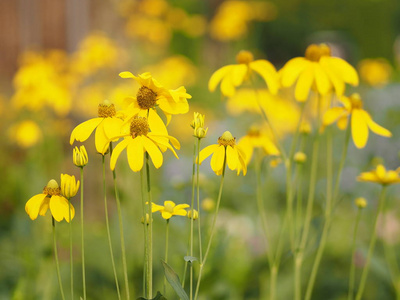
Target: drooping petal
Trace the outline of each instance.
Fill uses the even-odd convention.
[[[145,149],[149,154],[151,158],[154,165],[157,169],[161,167],[163,162],[163,156],[160,150],[155,144],[153,141],[145,137],[142,138],[143,145]]]
[[[80,124],[76,127],[73,130],[70,137],[70,144],[72,145],[75,140],[82,142],[86,141],[94,130],[103,120],[103,118],[95,118],[88,120]]]
[[[329,63],[330,67],[336,72],[337,76],[347,83],[357,86],[359,82],[358,74],[357,73],[353,66],[352,67],[349,63],[342,59],[338,57],[325,57],[320,60],[326,59]]]
[[[40,207],[39,211],[39,215],[44,216],[45,216],[47,211],[49,208],[49,203],[50,199],[49,197],[45,197]]]
[[[237,168],[237,175],[239,175],[241,170],[243,170],[243,175],[245,176],[247,172],[247,168],[246,159],[247,159],[245,153],[244,153],[239,145],[238,146],[237,144],[236,149],[238,153],[238,157],[240,165],[241,166]]]
[[[164,208],[164,206],[158,205],[153,202],[152,203],[152,211],[153,213],[159,211],[163,210]]]
[[[208,85],[209,91],[213,92],[216,88],[221,80],[229,73],[233,65],[228,65],[219,69],[215,72],[212,75],[209,81]]]
[[[25,210],[31,219],[31,220],[35,220],[37,217],[39,213],[41,206],[47,195],[45,194],[39,194],[30,198],[27,202],[25,206]]]
[[[63,197],[55,195],[53,195],[50,200],[50,210],[54,219],[59,222],[63,220],[64,219],[68,222],[70,222],[69,217],[69,204],[68,200]],[[72,205],[71,206],[71,219],[73,219],[75,212]]]
[[[240,65],[235,65],[232,69],[232,71],[230,75],[232,76],[232,82],[235,88],[241,85],[248,71],[248,68],[246,64],[238,64]]]
[[[348,114],[348,112],[342,107],[334,107],[326,111],[323,117],[323,125],[327,126],[333,123],[342,117]]]
[[[391,137],[392,135],[392,133],[388,130],[374,122],[369,114],[365,111],[363,111],[364,117],[366,119],[369,129],[376,134],[386,137]]]
[[[103,123],[104,132],[108,140],[112,139],[112,141],[116,142],[115,141],[118,139],[113,139],[115,137],[120,135],[123,123],[123,120],[113,117],[111,118],[105,118]]]
[[[98,126],[95,133],[95,141],[96,151],[99,153],[104,155],[108,148],[107,146],[109,143],[110,142],[105,133],[104,128],[104,122],[101,122]]]
[[[143,166],[143,157],[144,149],[142,140],[143,138],[142,136],[138,136],[130,142],[127,146],[127,152],[128,162],[130,167],[132,171],[137,172],[141,170]]]
[[[238,160],[238,155],[237,150],[230,146],[227,146],[226,149],[226,159],[229,169],[234,170],[237,168]]]
[[[366,144],[368,140],[368,133],[369,135],[368,129],[367,122],[365,119],[364,115],[360,109],[353,109],[351,119],[351,126],[353,142],[358,149],[365,147]]]
[[[120,72],[119,75],[121,78],[136,78],[131,72],[125,71],[124,72]]]
[[[125,139],[119,143],[117,145],[113,150],[110,161],[110,169],[113,170],[115,169],[115,166],[118,158],[122,151],[126,148],[128,144],[132,141],[131,138],[127,138]]]
[[[274,66],[269,62],[265,60],[258,60],[254,61],[249,64],[250,68],[259,74],[264,80],[267,85],[270,92],[275,95],[278,91],[279,87],[279,84],[278,75]]]
[[[168,135],[168,132],[166,127],[163,121],[156,111],[152,109],[149,110],[148,121],[150,130],[155,134],[162,135]]]
[[[320,65],[327,75],[329,79],[335,90],[335,91],[338,96],[342,96],[345,90],[345,82],[328,66],[330,65],[320,63]],[[321,62],[322,60],[324,58],[321,58]]]
[[[225,158],[225,146],[221,145],[215,151],[211,159],[211,167],[214,172],[218,175],[221,175]]]
[[[348,124],[348,116],[346,115],[338,119],[337,123],[337,127],[341,130],[345,130],[347,128]]]
[[[187,211],[184,209],[179,209],[175,207],[173,213],[173,215],[185,216],[187,215]]]
[[[174,211],[177,210],[185,209],[186,208],[191,207],[187,204],[179,204],[174,207]]]
[[[318,92],[322,95],[326,95],[330,90],[332,86],[329,80],[328,76],[322,67],[318,64],[314,64],[314,66],[315,80]]]
[[[171,213],[166,211],[162,211],[161,214],[162,214],[162,218],[166,219],[170,219],[172,216],[172,214]]]
[[[312,65],[309,65],[299,76],[299,78],[296,85],[295,92],[295,98],[299,101],[306,101],[312,84],[314,80],[314,73]]]
[[[287,87],[292,86],[298,77],[305,69],[310,63],[309,61],[302,57],[298,57],[290,60],[285,64],[280,73],[281,77],[281,82],[284,87]]]
[[[386,173],[386,168],[381,164],[379,164],[376,168],[376,175],[382,182],[385,179],[386,175],[387,171]]]
[[[210,145],[200,151],[198,161],[198,162],[200,165],[203,161],[205,159],[213,153],[218,149],[219,145],[215,144],[211,145]]]

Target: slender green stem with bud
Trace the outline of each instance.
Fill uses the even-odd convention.
[[[83,292],[83,299],[86,300],[86,285],[85,266],[85,261],[84,242],[84,213],[83,196],[84,184],[83,167],[80,167],[81,183],[81,245],[82,265],[82,272]]]
[[[71,300],[73,300],[74,296],[74,292],[73,275],[73,245],[72,230],[71,209],[72,205],[70,201],[70,198],[68,198],[69,210],[69,225],[70,243],[70,280],[71,296]]]
[[[55,221],[53,217],[52,218],[52,224],[53,238],[54,254],[56,265],[56,267],[58,279],[62,300],[65,300],[65,298],[62,283],[60,272],[59,262],[58,257],[57,244],[56,240]]]

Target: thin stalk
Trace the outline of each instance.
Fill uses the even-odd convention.
[[[148,209],[149,218],[148,243],[148,264],[147,277],[148,285],[147,298],[150,299],[152,298],[152,259],[153,255],[152,244],[152,202],[151,189],[150,176],[149,159],[149,155],[146,151],[146,172],[147,184],[148,204],[149,202]]]
[[[197,221],[198,227],[198,234],[199,254],[199,259],[201,265],[203,262],[202,248],[201,229],[201,224],[200,201],[200,197],[199,172],[199,165],[197,165],[196,176],[196,181],[197,199],[197,203],[198,217]],[[200,151],[200,144],[201,140],[202,139],[198,138],[197,149],[197,155],[199,155]]]
[[[215,212],[211,228],[211,231],[206,251],[202,262],[200,265],[199,273],[196,288],[194,299],[196,300],[198,296],[199,289],[202,275],[202,272],[208,256],[210,250],[213,237],[215,233],[215,227],[220,205],[222,194],[224,179],[226,164],[226,152],[225,152],[222,172],[219,191],[216,206]]]
[[[116,176],[116,172],[117,171],[113,170],[113,177],[115,196],[116,200],[118,217],[119,221],[120,239],[121,248],[122,262],[123,266],[124,278],[126,297],[129,300],[130,298],[130,294],[128,276],[126,257],[125,243],[123,229],[122,214],[118,188],[117,187]],[[110,154],[111,156],[113,150],[112,145],[112,143],[110,143]]]
[[[69,225],[70,243],[70,281],[71,295],[71,299],[73,300],[74,296],[73,274],[73,244],[72,231],[71,212],[71,206],[70,198],[68,198],[69,208]]]
[[[52,218],[52,225],[53,237],[54,255],[55,257],[56,267],[58,279],[60,289],[62,300],[65,300],[65,298],[62,283],[61,279],[59,263],[58,256],[57,245],[56,238],[55,225],[55,221],[53,217]]]
[[[165,252],[165,263],[168,263],[168,256],[169,232],[169,219],[167,219],[166,222],[166,229]],[[164,289],[164,296],[166,296],[166,278],[164,275],[164,283],[163,285]]]
[[[182,288],[186,287],[185,286],[185,282],[187,270],[188,261],[185,261],[184,269],[182,278],[181,283]],[[190,243],[190,235],[188,235],[187,248],[186,256],[187,255],[189,255]]]
[[[355,274],[355,265],[356,245],[356,241],[359,224],[361,216],[362,208],[358,208],[355,224],[351,249],[351,263],[349,279],[349,285],[348,300],[352,300],[354,296],[354,292]]]
[[[193,247],[194,227],[194,217],[193,219],[194,213],[194,208],[195,188],[195,179],[196,159],[196,143],[194,146],[193,160],[192,173],[192,190],[191,205],[191,209],[190,230],[190,256],[193,257]],[[194,264],[190,263],[190,283],[189,296],[190,300],[194,299],[193,298],[193,265]]]
[[[376,241],[377,234],[377,227],[378,219],[382,211],[384,206],[387,186],[383,185],[379,199],[378,210],[375,217],[373,227],[373,231],[371,237],[369,248],[365,265],[364,266],[357,294],[356,295],[356,300],[361,300],[364,291],[367,278],[369,270],[369,268],[371,260],[373,254]]]
[[[143,169],[140,170],[141,183],[141,187],[142,209],[143,218],[144,230],[144,257],[143,278],[143,292],[146,296],[149,288],[147,278],[148,263],[149,259],[148,252],[148,225],[149,227],[146,210],[146,205],[145,192],[146,194],[145,182],[144,178]]]
[[[81,194],[81,244],[82,264],[82,272],[83,292],[83,299],[86,300],[86,287],[85,268],[85,262],[84,243],[84,215],[83,196],[84,182],[83,171],[83,167],[80,167],[81,183],[81,190],[80,188]]]
[[[111,260],[113,272],[116,286],[118,298],[120,300],[121,298],[118,280],[115,264],[113,250],[111,236],[109,222],[108,210],[107,199],[106,185],[105,170],[105,157],[106,156],[102,155],[103,179],[103,188],[104,198],[105,216],[107,233],[109,249],[110,251]]]

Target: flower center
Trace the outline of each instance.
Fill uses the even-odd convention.
[[[248,64],[254,60],[254,56],[253,55],[250,51],[242,50],[237,54],[236,59],[237,63],[240,64]]]
[[[260,135],[260,130],[256,127],[251,127],[248,131],[247,135],[251,137],[259,137]]]
[[[164,207],[164,211],[165,211],[169,213],[173,214],[173,207],[170,203],[166,203]]]
[[[103,104],[99,104],[98,109],[98,117],[102,118],[113,117],[116,115],[116,112],[114,104],[109,104],[108,101],[104,101],[104,103]]]
[[[56,195],[60,195],[61,191],[61,188],[59,187],[57,182],[53,179],[48,182],[48,184],[44,187],[43,191],[43,195],[44,194],[51,196]]]
[[[157,99],[157,94],[152,90],[147,87],[143,86],[142,86],[137,93],[137,100],[138,104],[141,109],[146,110],[154,107],[156,103]]]
[[[137,136],[146,135],[148,134],[149,130],[149,125],[147,119],[144,117],[135,116],[131,122],[130,127],[130,133],[132,137],[132,138],[136,138]]]
[[[360,95],[357,93],[353,93],[349,98],[351,102],[352,109],[360,109],[364,106],[363,105]]]
[[[317,44],[312,44],[308,46],[305,53],[305,58],[311,61],[318,62],[322,56],[329,56],[331,55],[331,51],[329,47],[325,44],[315,45]]]
[[[225,131],[222,136],[221,135],[218,139],[218,143],[219,145],[228,146],[228,145],[233,147],[235,144],[236,139],[235,139],[229,131]]]

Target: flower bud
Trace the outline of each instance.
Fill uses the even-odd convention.
[[[358,208],[365,208],[367,205],[367,201],[366,199],[362,197],[359,197],[355,199],[355,203]]]
[[[194,136],[200,139],[206,137],[208,130],[208,128],[205,129],[201,127],[199,128],[194,129]]]
[[[75,196],[77,193],[79,189],[80,184],[80,180],[76,181],[75,176],[73,176],[66,174],[61,174],[61,193],[68,199],[69,199]]]
[[[150,218],[148,213],[146,213],[146,225],[149,225],[150,223]],[[141,223],[144,224],[145,224],[143,216],[141,219]]]
[[[300,164],[304,163],[307,159],[307,155],[303,152],[296,152],[294,156],[294,160],[295,162]]]
[[[198,211],[194,209],[193,210],[193,220],[197,220],[198,218]],[[192,210],[190,210],[192,209],[188,210],[187,216],[190,220],[192,217]]]
[[[88,157],[87,152],[84,146],[82,145],[79,149],[76,146],[73,150],[73,163],[78,167],[84,167],[88,162]]]
[[[209,128],[204,129],[204,125],[205,115],[203,115],[197,112],[194,112],[194,117],[192,123],[191,121],[191,126],[194,130],[194,136],[200,139],[205,137],[207,133],[208,129]]]

